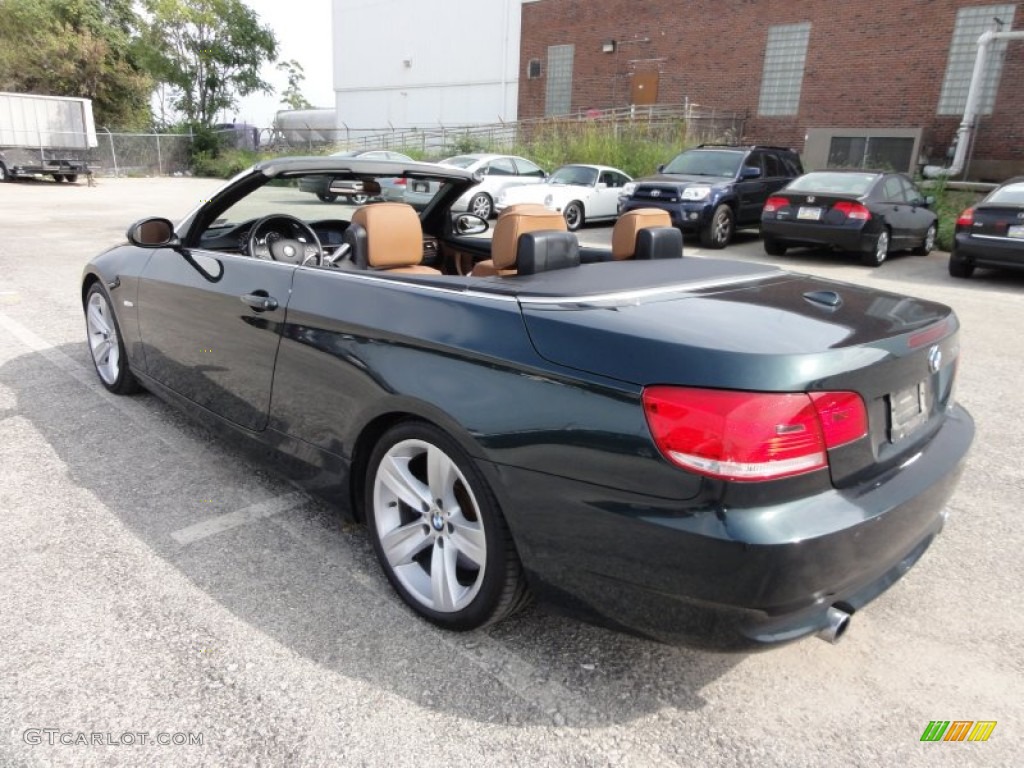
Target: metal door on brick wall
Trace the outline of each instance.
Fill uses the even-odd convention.
[[[655,71],[651,72],[637,72],[633,73],[631,81],[631,90],[630,103],[633,105],[652,105],[657,103],[658,96],[659,76],[658,72]]]

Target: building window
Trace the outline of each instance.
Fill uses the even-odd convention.
[[[827,167],[852,167],[891,170],[905,172],[913,168],[915,137],[863,136],[834,136],[830,143]]]
[[[811,24],[805,22],[796,24],[774,25],[769,27],[765,55],[759,106],[759,114],[764,116],[797,114],[798,110]]]
[[[1013,4],[995,5],[963,8],[958,11],[949,51],[947,67],[938,106],[938,114],[962,114],[966,105],[967,97],[978,49],[977,41],[981,34],[988,30],[999,28],[998,19],[1004,29],[1012,29],[1015,8]],[[995,40],[989,46],[988,60],[979,103],[979,113],[988,115],[992,112],[1006,53],[1008,40]]]
[[[555,116],[567,114],[571,111],[572,79],[573,73],[574,44],[549,46],[547,54],[547,73],[545,111],[545,116]]]

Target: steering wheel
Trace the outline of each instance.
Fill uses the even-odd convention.
[[[322,264],[324,253],[323,248],[314,230],[302,220],[287,214],[273,214],[262,218],[253,225],[249,233],[248,250],[251,257],[302,265],[313,264],[318,266]],[[294,237],[287,237],[280,234],[282,230],[293,233]],[[270,226],[275,223],[284,225],[276,229]]]

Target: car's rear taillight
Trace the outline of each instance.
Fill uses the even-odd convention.
[[[973,225],[974,217],[974,207],[969,207],[960,214],[956,221],[956,227],[969,227]]]
[[[764,393],[654,386],[643,390],[643,402],[647,421],[656,444],[666,458],[683,468],[720,479],[745,482],[769,480],[811,472],[828,466],[827,450],[863,437],[867,432],[867,416],[863,400],[854,392]]]
[[[789,205],[789,201],[787,198],[774,196],[768,198],[765,203],[763,209],[764,212],[771,213],[775,212]]]
[[[397,186],[407,186],[407,178],[394,178],[393,183]]]
[[[844,213],[848,219],[861,220],[869,220],[871,217],[871,213],[865,206],[858,202],[848,201],[839,201],[832,205],[832,210]]]

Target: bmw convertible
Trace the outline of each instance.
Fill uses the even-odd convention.
[[[129,226],[127,240],[89,261],[80,284],[88,342],[98,376],[109,392],[124,396],[144,388],[240,443],[366,526],[381,567],[400,598],[419,616],[444,628],[467,631],[500,620],[536,598],[586,620],[663,641],[731,648],[768,647],[815,633],[836,641],[861,609],[908,571],[937,536],[973,436],[973,421],[954,396],[960,350],[958,317],[944,305],[749,263],[683,257],[679,235],[657,211],[632,211],[616,223],[611,252],[582,249],[561,215],[534,205],[508,209],[493,224],[450,208],[477,180],[467,171],[424,164],[321,157],[268,160],[239,175],[178,223],[154,216]],[[402,203],[323,206],[300,190],[311,181],[376,196],[381,177],[428,181],[437,194],[417,209]]]

